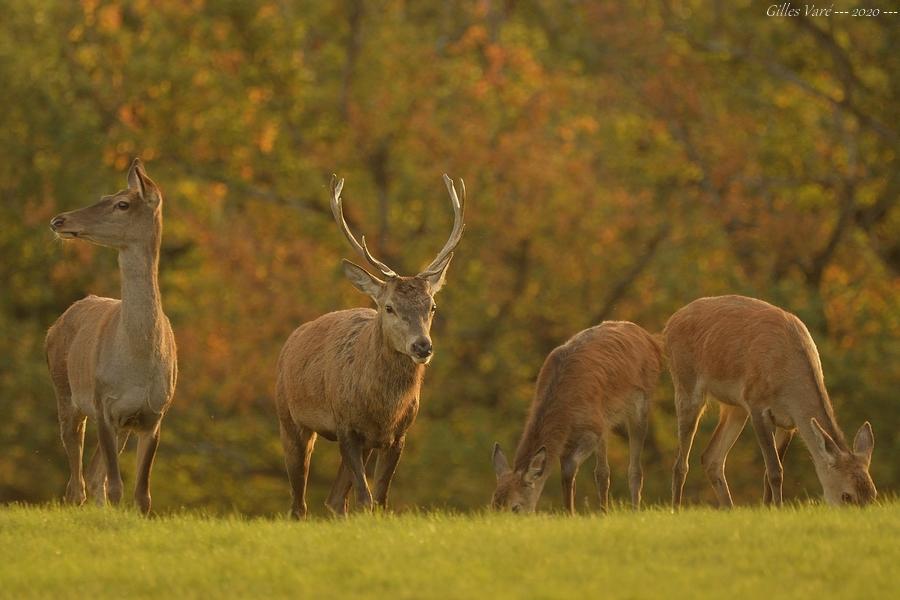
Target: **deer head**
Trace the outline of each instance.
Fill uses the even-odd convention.
[[[493,464],[497,480],[497,485],[493,495],[491,505],[494,510],[509,510],[516,513],[526,513],[534,512],[541,492],[541,482],[547,467],[547,449],[542,446],[532,456],[527,468],[514,470],[510,466],[498,443],[495,443],[493,453]]]
[[[353,248],[381,277],[374,276],[362,267],[348,260],[344,260],[344,272],[354,286],[371,297],[376,303],[382,332],[391,348],[397,352],[408,355],[416,364],[427,364],[433,356],[433,348],[430,336],[430,329],[436,308],[434,297],[444,284],[447,269],[464,230],[464,208],[466,195],[464,182],[460,180],[462,195],[461,200],[451,179],[445,173],[443,177],[449,194],[454,214],[454,225],[449,238],[434,260],[420,273],[412,277],[401,276],[370,253],[364,235],[358,242],[351,232],[343,216],[341,194],[344,181],[333,175],[331,183],[331,207],[336,222]]]
[[[852,451],[843,450],[824,429],[814,417],[810,422],[814,436],[820,455],[824,457],[824,466],[817,465],[826,501],[834,505],[847,504],[864,505],[874,501],[877,495],[874,483],[869,473],[869,468],[874,447],[874,435],[870,424],[866,421],[859,429],[855,437]]]
[[[157,185],[148,177],[140,160],[135,158],[127,174],[128,188],[110,195],[103,196],[99,202],[84,208],[59,214],[51,219],[50,228],[61,239],[84,239],[103,246],[121,249],[131,246],[141,246],[158,243],[161,227],[161,216],[162,195]]]

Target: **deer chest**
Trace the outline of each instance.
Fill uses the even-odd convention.
[[[404,434],[414,420],[418,409],[418,399],[413,395],[398,398],[393,402],[361,402],[353,412],[348,420],[351,429],[366,440],[366,445],[373,448],[383,448],[393,444],[396,439]]]

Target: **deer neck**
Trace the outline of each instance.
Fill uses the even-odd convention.
[[[545,447],[547,454],[547,465],[552,464],[559,460],[568,436],[566,431],[561,430],[558,423],[552,418],[546,418],[539,409],[529,419],[517,449],[514,464],[514,470],[526,470],[535,454],[540,448]],[[550,470],[545,469],[545,473]]]
[[[160,250],[159,230],[154,241],[144,246],[134,245],[120,250],[118,259],[121,278],[121,316],[120,331],[124,334],[125,342],[133,354],[139,356],[148,355],[159,342],[162,335],[163,314],[158,279],[158,266]]]
[[[376,357],[372,361],[365,363],[371,368],[372,379],[380,383],[380,389],[392,390],[396,396],[401,396],[412,389],[418,389],[424,376],[424,365],[419,365],[413,362],[410,357],[395,350],[383,330],[381,316],[372,321],[368,334],[368,356]]]

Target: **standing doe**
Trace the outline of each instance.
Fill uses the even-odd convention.
[[[607,459],[607,440],[611,428],[626,424],[629,440],[629,483],[633,508],[640,508],[643,478],[641,456],[647,430],[652,391],[657,384],[662,367],[662,350],[656,338],[637,325],[623,321],[607,321],[579,333],[549,354],[540,372],[528,420],[511,469],[498,443],[494,446],[493,463],[497,478],[497,486],[492,499],[492,508],[533,513],[549,474],[548,461],[560,459],[564,504],[569,513],[575,514],[575,478],[580,464],[593,453],[598,454],[594,476],[602,511],[607,509],[610,471]]]
[[[284,345],[277,366],[276,401],[286,465],[292,491],[292,517],[303,518],[306,514],[305,492],[311,456],[317,435],[338,442],[342,463],[326,504],[334,513],[345,514],[350,486],[356,487],[358,505],[367,509],[373,506],[365,469],[371,451],[377,448],[375,503],[385,507],[392,478],[403,449],[406,433],[417,415],[424,371],[434,352],[429,333],[436,307],[433,297],[444,285],[446,272],[464,229],[465,185],[461,182],[462,201],[458,196],[451,178],[444,176],[456,220],[447,243],[430,265],[415,277],[400,276],[369,253],[364,237],[358,243],[344,220],[340,195],[344,182],[333,176],[331,184],[331,205],[334,218],[352,247],[385,278],[381,280],[347,259],[343,262],[344,273],[355,287],[375,300],[377,309],[361,308],[331,312],[297,328]]]
[[[796,429],[809,450],[826,499],[831,504],[867,504],[876,498],[876,489],[868,471],[874,444],[873,430],[867,421],[861,426],[850,449],[838,424],[827,392],[817,349],[805,325],[794,315],[761,300],[733,295],[698,299],[677,311],[669,320],[664,331],[664,344],[674,384],[679,448],[673,471],[673,507],[680,507],[692,442],[708,395],[720,401],[719,422],[701,460],[722,507],[731,507],[733,503],[724,472],[726,456],[746,424],[748,414],[762,452],[766,469],[764,501],[782,505],[782,459]]]
[[[177,373],[175,340],[170,324],[162,309],[157,277],[162,229],[162,195],[156,184],[148,177],[140,161],[135,159],[127,175],[128,189],[106,196],[92,206],[61,214],[52,218],[50,227],[61,239],[82,239],[118,250],[122,300],[89,296],[73,304],[48,330],[45,347],[49,370],[57,398],[61,435],[71,471],[65,499],[78,505],[86,498],[82,466],[85,424],[87,416],[97,421],[99,443],[87,471],[92,495],[102,505],[108,496],[113,505],[120,502],[123,486],[117,457],[130,431],[139,432],[137,469],[134,498],[143,513],[150,513],[149,478],[159,441],[161,421],[173,398]]]

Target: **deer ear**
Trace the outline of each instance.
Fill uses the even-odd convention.
[[[543,475],[546,465],[547,454],[546,447],[542,446],[534,455],[523,478],[526,483],[532,484]]]
[[[495,472],[498,479],[511,471],[511,469],[506,458],[501,449],[499,443],[495,442],[493,450],[492,460]]]
[[[813,432],[818,448],[823,454],[828,464],[834,466],[841,454],[841,450],[831,436],[826,432],[815,418],[811,418],[811,423]]]
[[[161,195],[158,187],[148,175],[145,170],[142,162],[139,158],[135,158],[132,163],[127,176],[129,190],[138,193],[139,197],[149,205],[155,207],[159,205],[161,199]]]
[[[384,282],[370,274],[363,268],[348,260],[343,259],[343,267],[345,275],[358,290],[368,295],[377,301],[385,285]]]
[[[428,283],[430,291],[432,295],[436,294],[444,285],[446,276],[446,272],[453,257],[453,253],[450,253],[444,261],[443,265],[429,273],[421,275]]]
[[[127,176],[129,190],[137,193],[143,199],[145,198],[146,194],[145,184],[141,176],[143,170],[143,166],[139,158],[135,158],[132,163]]]
[[[874,436],[872,428],[868,420],[858,430],[855,437],[853,447],[854,453],[864,458],[870,464],[874,446]]]

